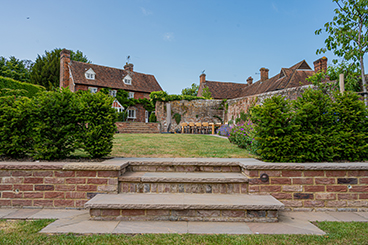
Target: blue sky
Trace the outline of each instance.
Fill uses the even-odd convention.
[[[204,69],[208,80],[217,81],[229,81],[242,83],[251,75],[256,82],[259,78],[259,68],[264,67],[270,68],[270,76],[277,74],[282,67],[289,67],[304,59],[313,67],[313,62],[324,55],[316,55],[316,49],[324,46],[325,35],[315,36],[314,31],[322,27],[328,21],[332,20],[335,4],[330,0],[260,0],[256,1],[242,0],[120,0],[90,1],[74,0],[53,1],[49,0],[0,0],[1,11],[0,20],[0,56],[34,60],[46,50],[57,48],[65,48],[73,50],[81,50],[93,63],[122,69],[126,61],[126,57],[130,55],[135,71],[154,75],[164,90],[172,94],[179,94],[183,88],[188,87],[193,83],[199,84],[199,76]],[[324,54],[330,61],[335,57],[330,53]]]

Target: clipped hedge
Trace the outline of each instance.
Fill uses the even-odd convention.
[[[36,85],[24,82],[17,81],[13,79],[5,77],[0,76],[0,94],[8,95],[11,91],[8,90],[16,90],[25,91],[20,95],[25,96],[31,98],[35,96],[37,93],[45,91],[45,88],[39,85]]]
[[[188,101],[202,99],[202,100],[206,98],[202,97],[200,97],[188,95],[169,95],[167,92],[163,91],[154,91],[156,92],[151,92],[150,97],[150,98],[153,102],[154,105],[156,102],[157,101],[165,102],[179,100],[186,100]]]

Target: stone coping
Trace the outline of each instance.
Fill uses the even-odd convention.
[[[252,158],[114,158],[101,162],[5,162],[0,162],[0,169],[3,170],[66,170],[85,170],[116,171],[121,170],[129,166],[152,165],[174,165],[178,166],[182,165],[201,166],[239,166],[247,170],[368,170],[368,162],[354,162],[332,163],[328,162],[316,163],[271,163],[265,162]]]
[[[128,172],[119,177],[119,181],[130,182],[134,182],[165,183],[247,183],[248,181],[247,177],[239,173],[215,173],[201,172],[197,173],[189,172]]]
[[[219,209],[236,210],[240,209],[253,210],[278,210],[283,208],[285,205],[270,195],[259,195],[237,194],[230,195],[224,194],[200,194],[202,195],[184,193],[180,194],[177,193],[173,194],[158,194],[136,193],[132,194],[128,193],[122,194],[99,194],[85,204],[85,208],[100,209],[173,209],[177,210],[196,209]]]

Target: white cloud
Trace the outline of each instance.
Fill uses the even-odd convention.
[[[145,8],[141,7],[141,10],[144,16],[145,15],[146,16],[154,14],[153,13],[153,12]]]
[[[170,41],[174,40],[174,33],[170,33],[172,32],[168,33],[165,33],[163,37],[164,40],[166,41]]]

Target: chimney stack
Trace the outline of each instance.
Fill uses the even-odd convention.
[[[60,83],[59,81],[60,88],[64,88],[69,87],[72,92],[74,88],[70,87],[73,85],[70,82],[69,68],[70,58],[70,50],[63,49],[60,53]]]
[[[319,72],[328,70],[327,69],[327,60],[329,60],[325,57],[323,57],[315,61],[314,62],[314,69],[316,73]]]
[[[206,79],[206,74],[202,73],[200,76],[200,84],[205,83]]]
[[[126,63],[126,65],[124,67],[125,70],[128,71],[129,71],[133,72],[133,69],[134,65],[130,63]]]
[[[251,85],[253,82],[253,78],[251,76],[246,80],[248,85]]]
[[[268,80],[269,77],[268,76],[269,69],[265,68],[261,68],[260,71],[261,75],[261,79],[259,80],[263,81]]]

